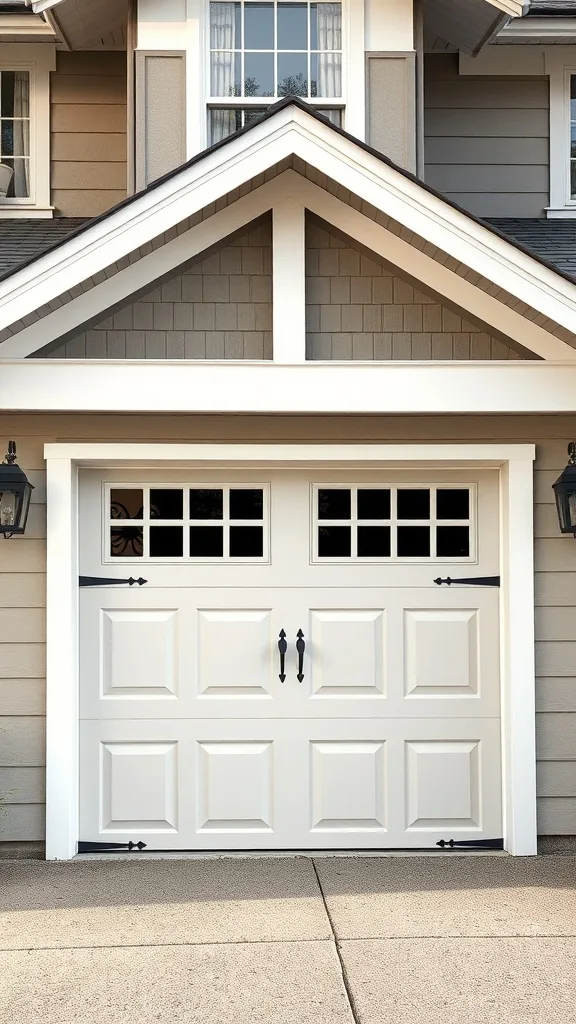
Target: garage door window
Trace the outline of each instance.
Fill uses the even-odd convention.
[[[472,485],[464,487],[441,487],[353,486],[314,486],[312,494],[314,550],[314,561],[364,560],[369,561],[387,560],[408,561],[432,560],[441,561],[472,561],[475,556],[475,493]]]
[[[205,487],[195,486],[169,486],[159,487],[113,485],[105,488],[106,514],[108,521],[106,558],[112,560],[193,561],[210,562],[231,561],[264,562],[268,560],[268,519],[269,495],[266,485]]]

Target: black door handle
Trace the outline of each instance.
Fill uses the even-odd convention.
[[[282,629],[280,630],[278,642],[278,647],[280,658],[280,671],[279,678],[281,682],[284,682],[286,677],[285,672],[285,657],[287,650],[286,632]]]
[[[305,641],[303,632],[300,628],[297,634],[296,647],[298,654],[298,669],[297,678],[299,682],[302,682],[304,678],[303,669],[303,664],[305,649]]]

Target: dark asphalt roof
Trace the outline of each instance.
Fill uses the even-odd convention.
[[[564,274],[576,277],[576,219],[552,219],[488,218],[487,223],[543,261],[547,262]]]
[[[564,17],[562,16],[572,17],[576,16],[576,0],[532,0],[528,11],[525,16],[532,17]]]
[[[86,222],[86,218],[71,218],[6,220],[2,222],[0,213],[0,274],[11,273],[21,264],[26,264],[53,246],[61,242],[72,232]]]

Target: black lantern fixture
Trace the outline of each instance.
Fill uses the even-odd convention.
[[[21,469],[16,463],[16,445],[14,441],[9,441],[7,454],[4,462],[0,464],[0,533],[7,539],[16,534],[23,534],[25,530],[33,487]]]
[[[573,534],[576,538],[576,442],[570,442],[568,448],[569,462],[560,476],[553,485],[558,515],[560,529],[562,533]]]

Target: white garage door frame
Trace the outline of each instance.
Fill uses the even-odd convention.
[[[45,445],[47,477],[47,734],[46,859],[69,859],[76,855],[79,821],[79,783],[78,474],[81,467],[165,468],[169,465],[222,467],[363,465],[366,469],[405,465],[411,468],[496,468],[500,473],[500,545],[501,685],[504,848],[512,855],[534,855],[537,851],[536,804],[533,542],[533,466],[535,446],[524,444],[458,444],[402,445],[372,444],[214,444],[52,443]]]

